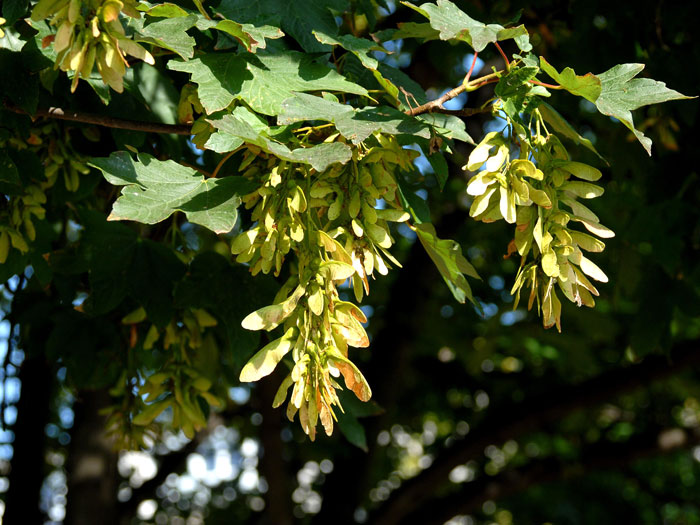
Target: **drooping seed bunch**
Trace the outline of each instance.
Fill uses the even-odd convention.
[[[474,197],[470,211],[471,217],[484,222],[492,222],[502,218],[516,226],[515,236],[509,247],[509,254],[516,252],[521,256],[521,265],[511,292],[516,296],[516,308],[523,288],[529,288],[528,310],[536,301],[546,329],[554,325],[561,331],[561,304],[553,286],[557,285],[566,298],[578,305],[594,306],[598,292],[586,276],[607,283],[607,277],[599,267],[583,255],[582,251],[601,252],[605,246],[603,242],[589,234],[570,228],[570,222],[579,222],[590,232],[602,238],[614,237],[614,233],[600,223],[598,217],[588,208],[579,202],[579,198],[589,199],[603,195],[603,188],[591,183],[601,178],[601,172],[592,166],[570,160],[567,150],[556,136],[548,132],[543,133],[544,124],[535,109],[536,130],[528,130],[509,121],[514,139],[510,139],[498,132],[490,132],[472,152],[464,169],[478,172],[469,182],[466,192]],[[514,148],[518,158],[511,158]]]
[[[110,391],[115,403],[103,411],[108,417],[108,431],[121,447],[132,448],[147,446],[146,441],[157,435],[158,427],[153,420],[169,408],[172,419],[169,425],[175,429],[182,429],[187,437],[192,438],[196,432],[206,426],[207,418],[202,407],[206,405],[216,408],[223,408],[226,404],[214,387],[215,370],[211,369],[206,355],[214,356],[218,351],[214,337],[206,330],[217,325],[216,319],[204,309],[187,309],[178,313],[165,327],[160,329],[154,324],[148,325],[148,317],[144,308],[140,307],[123,318],[121,323],[131,328],[131,345],[135,346],[139,341],[143,350],[150,350],[159,345],[167,357],[164,364],[138,384],[133,383],[139,379],[136,373],[129,375],[126,371],[116,388]],[[135,387],[138,387],[138,395],[134,395]]]
[[[259,188],[244,198],[247,207],[252,209],[253,227],[234,238],[231,251],[237,255],[237,261],[249,264],[252,273],[280,273],[285,257],[295,256],[291,275],[278,293],[273,304],[251,313],[242,323],[246,329],[270,331],[282,325],[284,334],[266,345],[246,364],[241,373],[241,381],[255,381],[271,373],[286,354],[292,352],[294,367],[281,384],[273,405],[280,406],[286,398],[289,387],[294,385],[286,414],[292,420],[298,411],[303,430],[313,439],[319,418],[328,436],[332,433],[335,416],[333,406],[341,407],[336,391],[341,387],[336,379],[342,375],[346,386],[362,401],[368,401],[372,393],[363,375],[348,357],[348,347],[368,347],[369,339],[362,325],[368,319],[355,304],[340,299],[337,286],[350,278],[358,302],[369,289],[369,279],[376,270],[385,275],[392,264],[399,264],[389,252],[393,242],[387,221],[406,221],[409,217],[399,203],[394,172],[399,167],[408,168],[415,155],[414,151],[403,149],[393,138],[375,134],[372,146],[359,145],[348,165],[335,165],[322,172],[278,161],[250,150],[247,154],[256,158],[245,160],[245,176],[260,183]]]
[[[33,221],[34,217],[40,220],[45,217],[45,209],[42,205],[46,203],[46,195],[39,185],[32,185],[25,187],[22,194],[10,197],[6,204],[0,211],[0,264],[5,263],[12,247],[23,253],[29,252],[29,244],[36,239],[36,229]]]
[[[0,263],[4,263],[9,255],[10,249],[15,248],[24,254],[28,251],[31,243],[36,239],[36,229],[34,221],[45,219],[46,211],[43,205],[47,202],[46,191],[55,185],[61,174],[66,189],[71,192],[76,192],[80,184],[80,175],[90,173],[85,158],[71,147],[69,130],[54,121],[32,129],[28,137],[23,137],[18,133],[0,141],[0,148],[4,147],[16,151],[28,150],[39,158],[44,169],[43,177],[32,177],[20,176],[18,185],[8,187],[7,199],[0,210]]]
[[[123,77],[128,63],[126,59],[127,54],[151,64],[155,64],[152,55],[142,46],[126,35],[120,19],[120,14],[136,18],[141,17],[134,0],[40,0],[32,12],[31,20],[38,21],[50,18],[50,25],[55,26],[57,31],[53,40],[54,49],[57,54],[55,66],[61,70],[74,72],[71,91],[75,91],[80,78],[89,78],[95,65],[105,83],[118,92],[123,92]]]

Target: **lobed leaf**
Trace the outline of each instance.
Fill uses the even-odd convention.
[[[582,76],[576,74],[572,68],[567,67],[560,73],[552,66],[548,63],[544,57],[540,57],[540,68],[544,71],[570,93],[583,97],[591,102],[595,103],[601,93],[602,85],[601,80],[590,72]]]
[[[237,219],[237,209],[241,202],[241,197],[250,191],[254,186],[251,182],[239,177],[229,177],[218,179],[206,179],[201,173],[170,160],[160,161],[149,155],[144,153],[138,155],[138,160],[134,160],[128,152],[113,152],[108,158],[92,158],[88,164],[101,170],[108,183],[124,187],[120,196],[114,204],[108,220],[131,220],[149,224],[155,224],[165,219],[177,210],[185,213],[189,221],[205,227],[217,233],[228,233],[234,226]]]
[[[232,115],[225,115],[222,119],[208,121],[218,129],[231,136],[236,137],[249,144],[253,144],[283,160],[299,163],[308,164],[319,172],[323,171],[332,164],[337,163],[345,164],[351,159],[352,153],[349,146],[339,142],[323,143],[310,147],[291,150],[285,145],[266,136],[263,131],[257,131],[245,121]]]
[[[430,131],[428,125],[416,118],[409,116],[398,110],[383,106],[369,108],[357,110],[351,106],[303,93],[298,93],[282,102],[277,120],[278,124],[283,125],[301,121],[311,121],[318,120],[332,122],[340,133],[346,138],[355,144],[359,144],[375,132],[379,131],[386,134],[397,135],[415,135],[426,139],[430,139]]]
[[[484,24],[473,19],[448,0],[437,0],[436,4],[425,3],[418,7],[408,2],[401,2],[429,19],[430,25],[439,32],[439,37],[443,40],[461,40],[471,45],[476,52],[481,52],[488,44],[502,40],[513,39],[521,50],[526,52],[532,49],[527,31],[523,25],[507,29],[498,24]]]
[[[264,50],[255,54],[249,53],[237,54],[210,54],[185,62],[171,60],[168,64],[169,69],[189,73],[193,82],[197,84],[200,101],[209,114],[224,109],[235,100],[243,100],[255,111],[267,115],[276,115],[280,112],[282,102],[297,92],[314,91],[334,91],[364,95],[368,94],[365,88],[347,80],[340,74],[324,65],[314,61],[313,57],[296,51],[278,51],[272,54]]]
[[[694,98],[682,94],[674,90],[667,88],[665,83],[646,78],[635,78],[644,68],[644,64],[620,64],[597,76],[601,82],[601,89],[600,96],[594,101],[599,111],[603,114],[616,118],[631,131],[643,146],[650,156],[652,141],[641,132],[635,128],[631,111],[647,105],[673,100]]]

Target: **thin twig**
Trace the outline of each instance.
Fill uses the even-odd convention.
[[[151,122],[137,121],[87,113],[79,111],[67,110],[55,107],[51,107],[47,109],[37,109],[31,117],[44,117],[92,124],[112,128],[123,129],[135,131],[183,135],[191,136],[191,127],[188,125],[176,125]],[[27,111],[6,102],[4,107],[13,112],[21,114],[29,114]]]
[[[451,110],[443,108],[437,110],[431,111],[434,113],[438,113],[456,116],[463,117],[467,117],[483,113],[488,113],[492,111],[491,107],[483,107],[479,108],[466,108],[458,110]]]
[[[472,91],[489,83],[497,81],[502,71],[496,71],[494,72],[465,83],[449,91],[439,98],[412,109],[405,111],[406,114],[413,116],[429,112],[445,112],[446,110],[442,108],[442,104],[456,97],[466,91]]]

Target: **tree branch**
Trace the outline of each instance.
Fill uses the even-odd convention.
[[[564,462],[557,458],[548,458],[530,463],[520,468],[506,470],[495,476],[483,476],[479,479],[448,495],[426,501],[417,512],[410,515],[414,523],[441,525],[456,515],[474,513],[486,500],[499,500],[523,491],[539,484],[582,476],[594,470],[622,469],[640,458],[668,453],[695,445],[700,441],[700,437],[697,433],[688,435],[683,429],[658,430],[637,436],[623,443],[602,442],[587,446],[581,452],[579,459],[575,463]],[[665,440],[670,433],[678,433],[679,439]]]
[[[444,482],[453,468],[481,454],[487,445],[506,441],[577,410],[594,407],[615,396],[672,375],[700,361],[700,341],[690,341],[677,344],[671,352],[672,362],[665,356],[649,356],[640,364],[610,371],[576,385],[570,385],[523,402],[504,406],[491,412],[476,430],[437,456],[431,466],[403,484],[379,507],[371,514],[369,522],[383,525],[399,523],[423,503],[437,487]]]
[[[273,401],[279,385],[286,375],[279,367],[272,375],[264,378],[258,383],[257,395],[254,399],[260,412],[263,417],[259,435],[263,450],[259,468],[267,483],[268,489],[265,495],[266,507],[265,512],[257,525],[292,525],[294,521],[292,494],[292,480],[289,472],[288,463],[285,458],[285,448],[281,436],[283,425],[283,417],[287,419],[282,411],[272,408]]]
[[[497,81],[502,71],[496,71],[465,83],[457,87],[452,89],[439,98],[414,108],[405,111],[406,114],[414,116],[424,113],[433,112],[438,112],[443,113],[447,111],[442,104],[456,97],[466,91],[473,91],[489,83]]]
[[[8,110],[19,114],[27,114],[34,118],[37,117],[43,117],[84,123],[97,125],[105,127],[155,133],[184,135],[188,136],[191,135],[191,126],[187,125],[178,125],[139,121],[118,118],[53,107],[46,109],[39,109],[32,115],[20,108],[6,102],[4,107]]]

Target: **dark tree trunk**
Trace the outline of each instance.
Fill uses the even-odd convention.
[[[42,356],[27,356],[20,368],[21,393],[17,405],[17,419],[11,430],[14,432],[13,453],[9,478],[9,487],[5,500],[6,507],[3,519],[4,525],[31,524],[44,523],[45,517],[39,508],[40,490],[46,474],[46,466],[44,461],[46,440],[45,427],[49,419],[51,393],[53,386],[53,379],[50,367]]]
[[[272,403],[282,376],[278,373],[263,379],[259,385],[260,399],[260,409],[263,419],[260,436],[263,449],[263,454],[260,461],[260,469],[268,485],[266,496],[266,506],[260,525],[292,525],[293,519],[291,493],[291,481],[284,457],[284,449],[281,437],[283,411],[272,409]]]
[[[109,394],[105,391],[90,392],[82,391],[74,406],[74,426],[66,466],[66,471],[68,486],[68,502],[64,525],[93,525],[98,522],[102,525],[118,525],[120,521],[117,496],[119,477],[117,469],[117,454],[112,448],[112,444],[105,436],[105,418],[97,412],[109,404]]]

